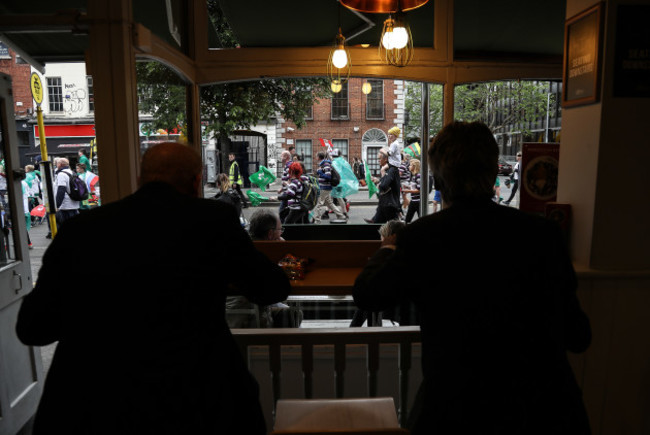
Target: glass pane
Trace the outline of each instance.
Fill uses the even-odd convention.
[[[143,61],[136,64],[139,119],[140,150],[143,154],[148,148],[158,143],[180,140],[186,125],[186,88],[184,83],[172,69],[161,63],[153,61]]]
[[[561,130],[561,97],[562,86],[561,82],[523,80],[519,81],[503,81],[472,83],[455,87],[455,119],[465,121],[483,121],[492,130],[499,145],[501,154],[506,160],[514,162],[516,153],[521,151],[522,142],[555,142]]]
[[[15,234],[12,229],[11,220],[17,216],[24,217],[22,200],[20,204],[21,209],[13,213],[10,206],[10,199],[13,193],[8,185],[7,178],[10,168],[8,168],[7,149],[8,143],[7,132],[1,128],[4,123],[0,123],[0,267],[16,261],[15,246]],[[0,99],[0,111],[3,118],[6,116],[4,99]],[[7,122],[14,122],[13,119],[3,119]]]
[[[306,172],[311,173],[313,169],[313,161],[312,154],[313,150],[312,145],[312,140],[308,139],[303,139],[301,140],[296,140],[296,153],[304,164]]]

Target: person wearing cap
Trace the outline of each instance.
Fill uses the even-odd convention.
[[[388,164],[399,168],[401,161],[401,153],[402,147],[399,138],[401,131],[399,127],[395,126],[388,130],[388,140],[389,144],[388,153]]]
[[[522,155],[521,150],[516,156],[517,161],[514,167],[512,180],[513,182],[510,195],[508,199],[502,203],[508,206],[512,200],[517,192],[519,183],[520,175],[520,170],[521,172],[520,166]]]

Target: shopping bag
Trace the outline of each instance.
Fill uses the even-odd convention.
[[[343,198],[358,192],[359,188],[358,180],[350,164],[343,158],[333,158],[332,165],[339,174],[341,179],[339,184],[332,188],[331,195],[334,198]]]
[[[377,191],[378,193],[378,189],[377,187],[372,180],[371,174],[369,170],[366,170],[366,183],[368,187],[369,197],[370,199]],[[368,168],[369,167],[365,164],[365,160],[364,162],[364,167]]]
[[[265,191],[267,185],[275,181],[276,179],[275,175],[269,169],[262,165],[261,165],[259,170],[255,173],[254,173],[249,176],[249,180],[254,184],[258,186],[263,191]]]
[[[258,193],[251,190],[246,190],[246,194],[249,200],[253,206],[257,206],[261,204],[264,200],[265,201],[269,199],[263,196]]]

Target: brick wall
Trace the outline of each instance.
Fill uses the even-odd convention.
[[[11,59],[0,59],[0,72],[4,73],[12,77],[12,84],[14,104],[14,108],[16,116],[28,116],[28,109],[33,109],[33,99],[31,93],[30,84],[31,68],[29,64],[16,63],[16,55],[12,50],[8,50],[12,57]]]
[[[285,149],[295,144],[297,140],[307,139],[312,140],[312,157],[315,162],[315,154],[323,149],[319,142],[319,138],[333,139],[347,139],[349,150],[349,162],[355,157],[362,158],[362,138],[365,132],[373,128],[381,129],[387,136],[387,130],[397,124],[401,129],[403,125],[403,102],[401,81],[383,80],[385,110],[383,120],[366,120],[366,95],[362,93],[361,89],[364,79],[358,78],[351,78],[348,83],[348,99],[350,114],[349,120],[331,120],[331,99],[321,99],[313,107],[313,120],[308,120],[306,126],[299,130],[293,123],[280,120],[278,127],[278,141]]]

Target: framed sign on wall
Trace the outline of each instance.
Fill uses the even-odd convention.
[[[565,23],[564,57],[562,102],[564,107],[570,107],[598,102],[600,97],[601,56],[602,48],[603,2],[598,4],[568,19]]]

